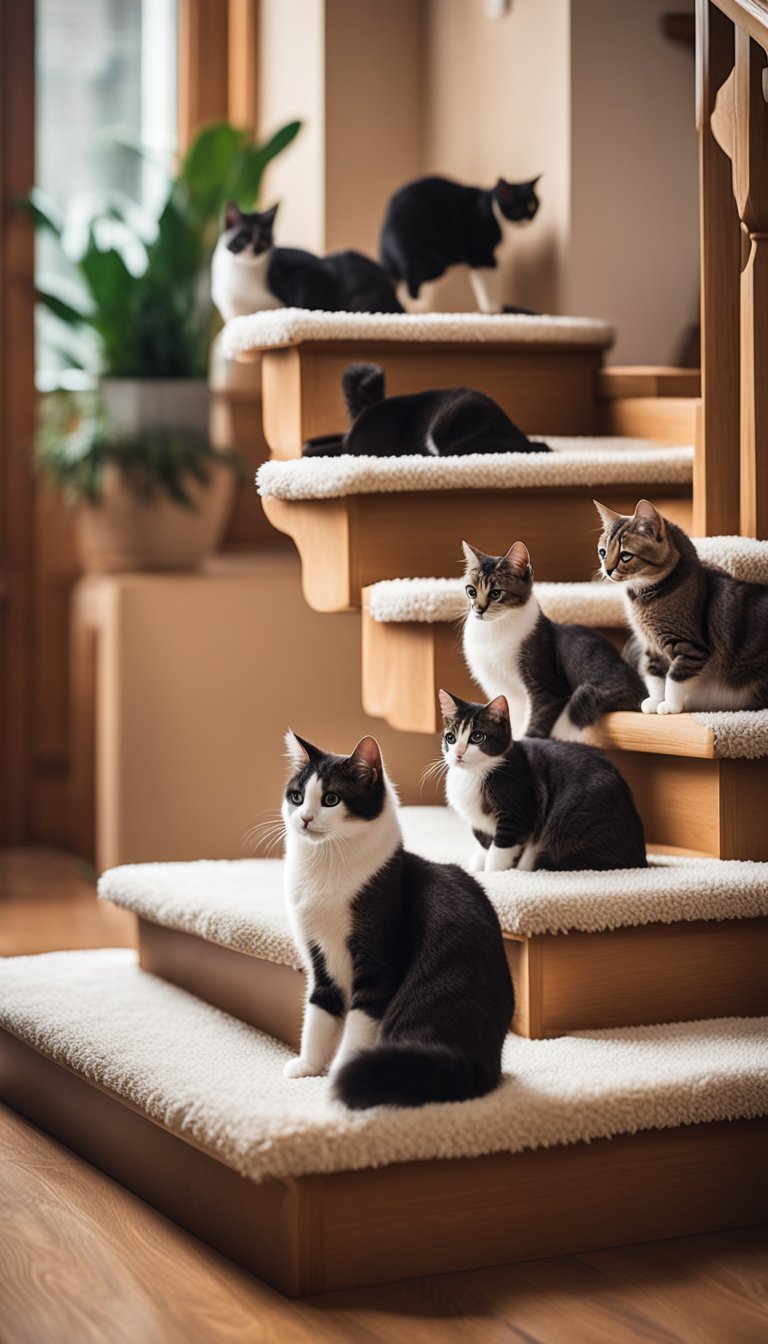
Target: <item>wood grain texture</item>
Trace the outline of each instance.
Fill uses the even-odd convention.
[[[543,1038],[577,1030],[768,1013],[768,982],[763,971],[768,953],[768,919],[640,925],[597,933],[572,932],[566,935],[505,936],[504,945],[514,984],[516,1003],[511,1029],[522,1037]],[[140,962],[146,970],[185,989],[209,1003],[298,1048],[306,983],[302,972],[215,944],[183,931],[165,928],[142,919],[139,923]]]
[[[207,1242],[291,1296],[587,1250],[641,1240],[760,1223],[768,1196],[768,1169],[763,1161],[768,1120],[741,1120],[622,1135],[607,1140],[477,1158],[400,1163],[383,1168],[251,1183],[131,1107],[0,1031],[0,1098]],[[659,1180],[648,1181],[651,1167]]]
[[[496,345],[490,343],[446,344],[368,341],[316,341],[281,349],[249,352],[245,358],[261,358],[263,371],[265,434],[274,458],[300,457],[301,444],[310,437],[347,430],[349,421],[340,383],[345,370],[353,362],[379,363],[385,370],[388,394],[397,395],[436,387],[469,386],[495,398],[525,432],[532,434],[590,434],[596,431],[595,377],[602,364],[602,352],[586,347],[563,347]]]
[[[661,399],[698,399],[701,394],[701,376],[699,370],[669,366],[630,366],[610,365],[600,370],[597,375],[596,384],[597,396],[602,399],[630,398]]]
[[[664,397],[626,396],[607,399],[601,403],[599,414],[599,430],[600,434],[644,438],[673,446],[693,446],[696,442],[698,399],[691,397]]]
[[[694,461],[694,535],[736,534],[740,530],[739,473],[739,282],[741,251],[740,226],[731,186],[731,163],[712,135],[710,123],[717,93],[733,66],[733,26],[710,0],[696,0],[697,46],[697,121],[699,138],[702,424]]]
[[[16,195],[26,195],[34,184],[35,120],[34,7],[23,0],[1,0],[0,11],[0,313],[0,641],[0,844],[21,844],[33,838],[34,714],[34,558],[35,536],[34,491],[27,453],[34,436],[34,231],[31,218],[11,205]]]
[[[536,574],[540,581],[587,581],[594,571],[595,523],[591,492],[583,487],[528,489],[415,492],[361,495],[325,500],[289,501],[267,497],[263,501],[265,514],[274,527],[292,537],[302,558],[302,586],[308,604],[317,611],[342,611],[360,607],[363,587],[380,580],[410,575],[458,577],[464,565],[460,545],[462,536],[482,536],[489,553],[503,554],[515,538],[523,535],[536,561]],[[691,508],[688,487],[665,486],[654,493],[654,502],[663,514],[690,531]],[[618,512],[631,513],[648,486],[600,487],[601,501]]]
[[[178,11],[177,122],[178,150],[183,154],[199,130],[208,123],[226,120],[228,115],[228,64],[229,44],[227,3],[220,0],[179,0]]]

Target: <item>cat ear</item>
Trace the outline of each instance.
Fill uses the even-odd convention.
[[[523,184],[531,190],[535,189],[543,174],[540,174],[525,184]]]
[[[530,555],[528,549],[522,541],[516,541],[510,548],[506,554],[505,558],[513,570],[523,573],[525,573],[531,564]]]
[[[235,201],[230,201],[226,204],[224,218],[224,227],[227,229],[232,228],[240,224],[243,219],[243,215]]]
[[[501,719],[509,720],[509,708],[507,698],[503,695],[499,695],[485,706],[487,712]]]
[[[444,721],[448,721],[454,717],[457,711],[459,702],[454,697],[441,688],[438,693],[440,706]]]
[[[607,531],[611,529],[616,521],[623,516],[613,511],[596,500],[593,499],[593,503],[599,514],[602,520],[604,527]]]
[[[371,736],[365,736],[358,743],[351,754],[349,759],[352,764],[359,768],[361,772],[370,775],[370,783],[375,783],[381,775],[383,768],[380,747],[376,740]]]
[[[633,517],[643,531],[651,531],[660,541],[664,535],[664,519],[652,504],[645,499],[641,499],[636,506]]]
[[[320,749],[301,739],[293,730],[287,729],[284,739],[287,756],[296,769],[301,769],[314,757],[318,757],[323,754]]]
[[[260,222],[264,225],[270,227],[273,225],[279,206],[279,202],[266,211],[260,212]]]
[[[503,177],[498,177],[495,188],[499,195],[506,197],[508,197],[512,190],[512,184],[506,181]]]
[[[465,558],[468,564],[471,565],[480,562],[489,558],[486,554],[479,549],[473,546],[465,540],[462,540],[462,547]]]

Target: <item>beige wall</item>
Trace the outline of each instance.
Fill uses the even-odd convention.
[[[690,50],[663,37],[660,17],[671,10],[693,12],[692,0],[671,5],[664,0],[571,0],[571,221],[564,295],[569,311],[611,319],[618,327],[619,339],[612,358],[622,363],[674,362],[687,329],[698,320],[698,228],[697,147],[694,114],[694,61]]]
[[[276,228],[279,241],[285,245],[296,245],[322,252],[325,247],[325,164],[326,136],[324,113],[325,85],[325,0],[259,0],[259,25],[258,122],[260,135],[267,136],[288,120],[299,118],[304,125],[296,142],[267,169],[262,189],[262,204],[266,209],[275,199],[281,202]]]
[[[97,861],[99,868],[127,862],[248,857],[256,851],[247,836],[249,828],[274,816],[282,801],[286,769],[283,736],[288,726],[328,750],[349,751],[366,732],[377,737],[403,803],[442,801],[432,789],[418,790],[420,773],[439,748],[430,735],[401,734],[364,714],[361,705],[361,635],[359,614],[320,615],[307,608],[301,592],[298,557],[267,552],[245,559],[219,557],[205,574],[135,574],[105,578],[99,582],[97,665]]]
[[[546,311],[560,311],[569,214],[569,0],[513,0],[509,13],[501,20],[489,20],[482,0],[425,0],[425,136],[424,169],[476,185],[491,186],[500,175],[522,181],[542,172],[541,207],[534,224],[521,228],[504,266],[506,300]],[[465,274],[441,286],[438,296],[439,306],[474,308]]]

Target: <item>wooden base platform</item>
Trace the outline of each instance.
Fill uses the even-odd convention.
[[[421,574],[456,578],[462,571],[461,539],[468,536],[491,553],[503,554],[515,539],[523,537],[534,558],[539,581],[585,581],[591,577],[595,566],[595,519],[592,491],[585,487],[548,487],[535,488],[382,493],[318,500],[288,501],[267,496],[261,501],[268,520],[279,531],[291,536],[301,556],[303,593],[309,606],[322,613],[360,608],[363,588],[379,580]],[[689,531],[691,523],[690,487],[665,485],[654,491],[654,503],[665,516]],[[617,512],[630,513],[649,487],[640,483],[599,487],[600,501]]]
[[[542,935],[526,939],[504,938],[515,987],[516,1010],[511,1028],[521,1036],[537,1039],[583,1030],[768,1013],[768,919],[644,925],[592,934]],[[298,1049],[305,991],[304,973],[211,943],[195,935],[174,930],[139,919],[139,954],[141,967]]]
[[[640,1133],[550,1149],[450,1161],[412,1162],[371,1170],[252,1183],[115,1098],[2,1031],[0,1035],[0,1096],[13,1108],[199,1237],[289,1296],[516,1261],[759,1223],[764,1217],[768,1189],[764,1159],[768,1120],[739,1120]]]

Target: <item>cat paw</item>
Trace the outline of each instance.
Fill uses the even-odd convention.
[[[285,1078],[294,1079],[314,1076],[318,1076],[318,1071],[300,1057],[298,1057],[288,1061],[283,1068],[283,1075]]]
[[[652,696],[649,696],[641,702],[640,710],[646,714],[656,713],[661,702],[656,698]]]
[[[676,714],[680,712],[672,706],[670,702],[664,700],[658,704],[656,712],[661,715],[667,715]]]

